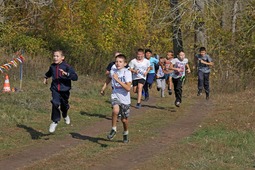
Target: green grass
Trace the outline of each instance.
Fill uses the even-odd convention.
[[[71,92],[70,103],[71,107],[69,111],[72,121],[76,123],[72,126],[67,127],[62,120],[57,128],[57,133],[50,136],[50,141],[48,140],[48,128],[50,123],[51,107],[51,93],[49,89],[49,85],[43,85],[42,81],[26,80],[23,81],[23,91],[12,93],[5,93],[1,94],[0,101],[1,102],[0,109],[1,110],[0,115],[1,121],[0,128],[2,129],[0,132],[0,158],[4,157],[4,155],[21,150],[25,147],[49,142],[52,140],[64,138],[67,134],[67,131],[79,131],[80,129],[90,125],[94,122],[103,119],[99,116],[110,116],[111,110],[107,102],[108,98],[99,96],[99,90],[102,84],[97,81],[99,80],[94,80],[94,84],[90,83],[93,82],[90,77],[84,77],[80,76],[80,81],[73,83],[73,88]],[[16,87],[17,84],[13,83],[11,79],[11,87]]]
[[[227,170],[254,169],[255,162],[254,161],[255,156],[254,152],[255,148],[255,139],[254,126],[252,122],[254,122],[254,116],[255,106],[253,105],[254,99],[248,96],[254,96],[255,91],[246,91],[238,94],[234,94],[215,95],[212,100],[212,108],[209,112],[205,121],[200,126],[194,134],[182,140],[176,144],[167,148],[165,152],[152,158],[137,169],[159,169],[202,170]]]
[[[254,131],[255,127],[255,119],[254,90],[246,90],[245,92],[233,94],[212,95],[210,103],[211,107],[206,116],[206,118],[199,126],[194,134],[164,148],[164,152],[154,156],[136,169],[144,169],[148,170],[161,169],[177,169],[184,170],[188,169],[195,170],[199,169],[203,170],[248,169],[253,169],[254,163],[255,135]],[[0,159],[32,146],[41,145],[66,138],[72,132],[78,132],[88,127],[93,126],[93,124],[111,116],[111,109],[109,101],[110,91],[110,86],[108,89],[105,96],[100,96],[99,91],[104,80],[88,77],[80,77],[78,82],[73,82],[73,88],[71,92],[70,103],[71,107],[69,113],[71,117],[71,121],[74,122],[72,126],[66,126],[62,120],[58,126],[55,134],[48,136],[48,127],[50,123],[51,103],[51,94],[48,86],[43,85],[41,81],[28,80],[24,80],[22,92],[1,94],[0,116],[1,120],[0,129]],[[118,127],[119,131],[114,141],[108,141],[104,139],[108,132],[103,131],[96,136],[92,136],[75,147],[71,147],[61,151],[49,159],[46,159],[36,162],[26,169],[88,169],[99,161],[102,163],[106,163],[112,159],[112,154],[126,151],[130,149],[137,149],[145,143],[159,135],[158,130],[172,123],[178,118],[185,115],[189,106],[192,105],[195,94],[195,89],[188,84],[184,86],[183,99],[182,107],[177,110],[174,106],[174,96],[168,96],[165,98],[156,97],[154,104],[149,105],[145,111],[137,114],[133,118],[131,109],[130,125],[129,129],[130,133],[130,144],[126,145],[116,141],[121,140],[122,125],[118,122]],[[154,96],[159,96],[157,91],[153,89]],[[133,105],[136,101],[132,98]],[[133,98],[137,97],[132,93]],[[109,120],[109,130],[111,125]]]

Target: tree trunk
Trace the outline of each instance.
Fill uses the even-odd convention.
[[[232,26],[232,43],[236,42],[235,41],[236,26],[237,19],[238,7],[238,0],[235,0],[233,10]]]
[[[204,10],[206,2],[205,1],[207,0],[195,0],[194,3],[195,10],[197,11],[198,15],[198,17],[195,22],[194,27],[195,31],[194,44],[195,42],[194,47],[195,49],[193,50],[197,51],[197,48],[202,46],[205,47],[207,46],[206,32],[204,18]]]
[[[4,11],[5,5],[4,4],[4,0],[0,0],[0,10],[1,12]],[[2,23],[3,24],[5,20],[5,18],[1,13],[0,16],[0,23]]]
[[[173,19],[174,19],[172,28],[173,32],[173,46],[174,56],[177,57],[179,51],[184,49],[183,48],[182,33],[180,27],[181,17],[179,11],[178,0],[170,0],[170,5],[173,11],[174,11],[173,15]]]

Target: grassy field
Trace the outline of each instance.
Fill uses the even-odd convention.
[[[195,170],[228,170],[254,169],[255,165],[254,159],[255,157],[255,135],[254,133],[255,127],[254,123],[255,119],[254,90],[246,90],[246,91],[234,94],[218,94],[213,97],[212,101],[213,109],[208,114],[206,120],[202,123],[194,134],[182,140],[176,144],[165,148],[166,152],[156,156],[136,169],[175,169],[184,170],[188,169]]]
[[[164,152],[152,158],[135,169],[253,169],[254,163],[254,150],[255,144],[254,123],[254,90],[246,90],[246,91],[234,94],[214,94],[211,99],[211,109],[208,113],[204,122],[199,126],[194,134],[181,140],[166,148]],[[100,96],[99,93],[103,80],[89,76],[83,77],[81,75],[79,81],[73,83],[70,101],[71,108],[69,113],[71,117],[72,125],[67,127],[63,121],[58,125],[55,135],[48,135],[48,129],[50,122],[51,103],[50,102],[51,97],[49,86],[42,85],[42,79],[34,80],[24,80],[23,92],[9,93],[2,93],[0,99],[0,114],[1,120],[0,129],[0,159],[33,146],[48,144],[56,140],[61,140],[65,138],[73,132],[78,132],[106,118],[111,116],[111,108],[109,103],[110,87],[105,96]],[[195,94],[195,83],[188,82],[184,89],[184,99],[183,106],[176,112],[173,104],[174,96],[168,96],[165,98],[156,97],[154,107],[149,107],[141,114],[130,118],[131,123],[130,127],[131,139],[130,144],[126,145],[116,141],[121,140],[121,135],[117,136],[115,142],[104,140],[107,132],[103,131],[91,140],[86,140],[77,146],[65,149],[55,155],[49,159],[44,159],[31,165],[26,169],[88,169],[99,161],[106,162],[111,159],[113,153],[122,152],[129,149],[139,148],[143,144],[160,135],[157,130],[164,127],[169,124],[173,123],[177,118],[183,116],[185,109],[192,105]],[[15,81],[12,86],[17,86],[19,82]],[[159,96],[154,88],[153,90],[154,95]],[[121,128],[120,122],[117,127]]]

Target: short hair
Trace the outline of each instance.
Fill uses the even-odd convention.
[[[206,51],[206,48],[204,47],[200,47],[199,52],[204,51]]]
[[[149,52],[152,53],[152,50],[148,49],[145,49],[145,53]]]
[[[144,49],[140,48],[136,51],[139,52],[143,52],[144,54]]]
[[[60,56],[64,56],[64,54],[63,50],[57,49],[53,51],[53,53],[58,52],[62,55]]]
[[[122,53],[118,51],[117,50],[114,54],[115,57],[120,54]]]
[[[115,59],[120,58],[124,60],[125,63],[127,59],[125,55],[123,54],[118,54],[115,58]]]
[[[182,53],[181,52],[185,53],[184,50],[183,51],[182,49],[178,51],[178,54]]]
[[[168,53],[175,53],[171,50],[169,50]]]

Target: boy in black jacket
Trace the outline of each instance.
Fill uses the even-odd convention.
[[[76,81],[78,80],[78,77],[73,68],[68,65],[64,60],[65,58],[63,54],[63,51],[59,50],[58,50],[54,52],[53,62],[50,67],[48,71],[45,75],[44,82],[44,84],[47,84],[47,79],[51,77],[52,77],[52,81],[50,89],[52,93],[52,99],[51,101],[52,105],[52,109],[51,120],[53,121],[50,125],[49,132],[52,133],[54,132],[61,118],[60,111],[62,111],[62,116],[64,119],[66,124],[70,124],[70,118],[67,114],[67,112],[69,108],[68,100],[70,95],[71,84],[71,80]]]

